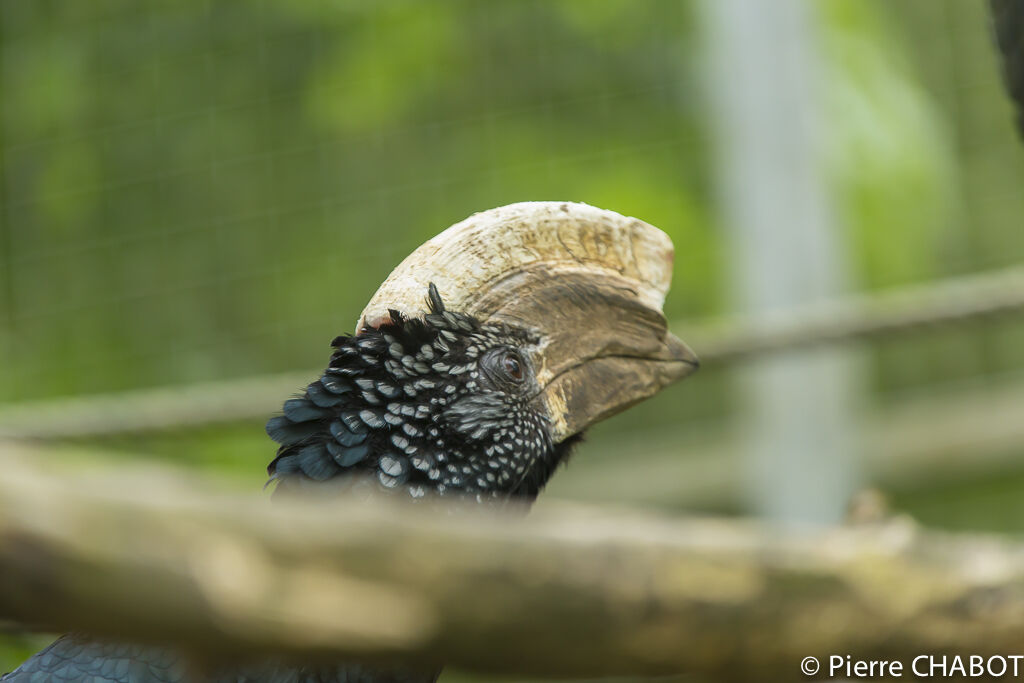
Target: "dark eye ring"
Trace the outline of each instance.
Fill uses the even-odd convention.
[[[502,369],[508,377],[516,381],[521,381],[524,376],[522,363],[518,355],[513,352],[508,352],[501,358],[501,365]]]

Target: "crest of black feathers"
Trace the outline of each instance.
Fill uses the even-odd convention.
[[[267,422],[267,433],[281,446],[267,470],[281,488],[324,482],[402,492],[413,498],[458,493],[484,498],[515,496],[533,498],[571,447],[552,443],[544,410],[535,399],[538,390],[524,349],[537,342],[528,331],[502,324],[483,324],[471,316],[447,310],[436,287],[431,283],[427,294],[428,312],[421,320],[390,311],[390,320],[376,328],[363,329],[357,336],[340,336],[331,343],[334,349],[328,366],[321,377],[307,386],[303,395],[284,402],[283,413]]]

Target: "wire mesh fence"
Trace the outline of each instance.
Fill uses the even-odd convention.
[[[0,0],[0,398],[17,425],[62,437],[68,459],[91,459],[95,449],[180,461],[261,485],[272,451],[258,415],[274,393],[278,404],[327,361],[329,340],[352,328],[359,310],[389,270],[423,240],[474,211],[525,199],[576,199],[639,217],[667,231],[676,245],[676,267],[666,312],[673,322],[730,318],[736,299],[726,274],[733,260],[715,177],[707,41],[698,3],[604,1],[383,3],[252,1],[33,3]],[[866,295],[1014,266],[1024,257],[1024,158],[993,46],[986,3],[976,0],[825,0],[810,10],[821,82],[816,96],[827,120],[822,171],[834,203],[854,291]],[[702,479],[705,464],[733,446],[722,438],[743,428],[735,371],[713,361],[695,379],[596,429],[553,494],[686,505],[700,482],[729,491],[740,458]],[[910,414],[937,394],[950,399],[943,411],[921,413],[946,423],[967,405],[985,415],[1012,409],[1024,356],[1024,321],[1014,316],[981,317],[913,336],[892,335],[879,323],[864,348],[865,430],[897,437],[908,423],[884,422],[887,414]],[[958,428],[974,439],[937,450],[962,483],[951,490],[905,469],[895,496],[930,522],[1020,530],[1021,442],[979,417]],[[704,329],[709,360],[758,346],[757,324],[729,337]],[[977,297],[978,310],[1002,308],[1020,292],[1008,278]],[[148,404],[154,428],[111,437],[102,422],[122,423]],[[836,337],[855,317],[819,321],[818,337]],[[878,445],[864,459],[928,449]],[[88,398],[109,393],[128,397],[121,405]],[[936,289],[935,311],[957,309]],[[216,413],[202,429],[186,416]],[[788,343],[777,328],[762,347]],[[160,401],[132,403],[133,390]],[[990,463],[974,473],[962,462]]]

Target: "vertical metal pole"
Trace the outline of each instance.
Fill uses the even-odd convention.
[[[812,5],[804,0],[703,0],[701,6],[711,98],[716,130],[717,165],[722,217],[728,228],[731,279],[737,309],[752,318],[837,295],[847,282],[843,251],[821,166],[821,137],[827,134],[818,110],[818,56],[814,39]],[[753,511],[777,521],[828,523],[839,519],[856,484],[853,414],[856,382],[849,356],[832,349],[759,359],[742,368],[747,452],[746,485]]]

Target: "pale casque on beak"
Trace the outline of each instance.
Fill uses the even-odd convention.
[[[390,308],[412,318],[426,313],[425,292],[434,282],[449,309],[474,315],[483,322],[503,322],[532,330],[541,342],[529,351],[544,404],[551,421],[552,438],[557,443],[649,397],[698,369],[697,355],[668,331],[662,307],[671,279],[674,247],[666,234],[643,221],[584,204],[567,202],[523,202],[477,213],[426,242],[402,262],[382,284],[360,316],[356,331],[387,321]]]

